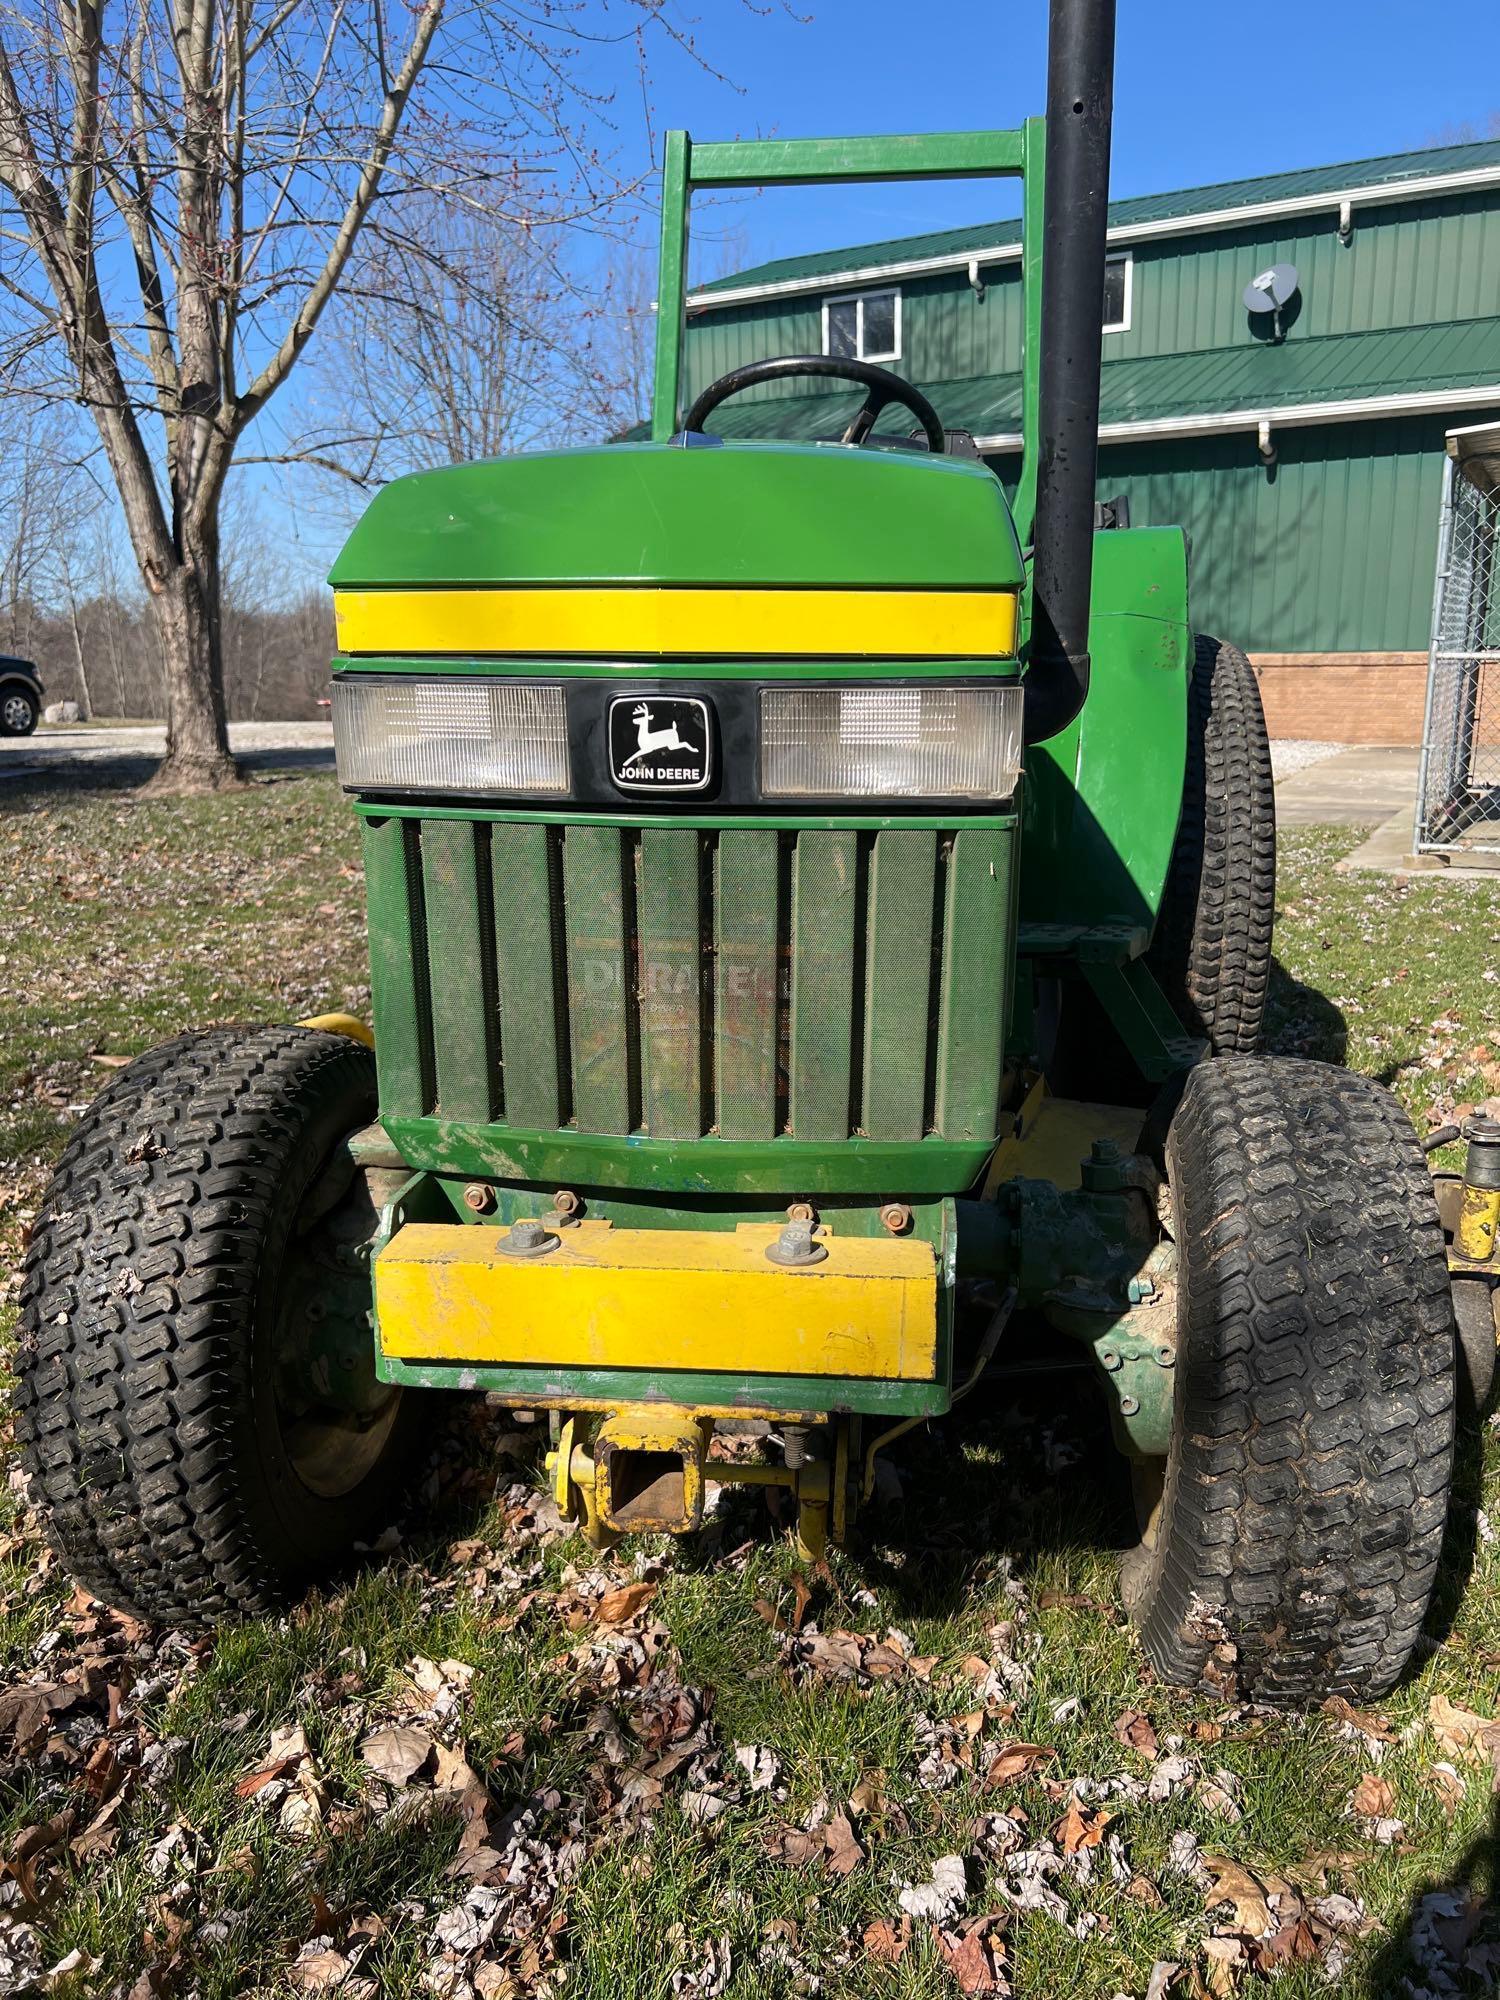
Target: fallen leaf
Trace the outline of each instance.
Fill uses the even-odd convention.
[[[1052,1832],[1064,1853],[1071,1856],[1080,1850],[1098,1845],[1115,1814],[1104,1811],[1094,1811],[1080,1807],[1076,1799],[1071,1800],[1064,1818]]]
[[[963,1925],[957,1934],[938,1933],[937,1943],[947,1968],[962,1994],[967,1996],[1009,1993],[1009,1988],[1003,1979],[1003,1968],[990,1936],[1000,1919],[992,1914],[978,1917]]]
[[[881,1963],[896,1964],[908,1946],[910,1928],[909,1921],[904,1921],[900,1931],[887,1919],[878,1919],[867,1926],[862,1935],[867,1955]]]
[[[439,1742],[434,1745],[434,1761],[433,1784],[437,1791],[467,1794],[476,1789],[482,1790],[476,1775],[463,1756]]]
[[[287,1981],[298,1991],[311,1994],[334,1993],[347,1978],[352,1968],[350,1959],[336,1949],[319,1946],[306,1946],[286,1972]]]
[[[1201,1947],[1205,1963],[1202,1979],[1204,1990],[1218,2000],[1232,2000],[1238,1986],[1241,1973],[1249,1968],[1249,1957],[1244,1945],[1238,1937],[1215,1935],[1204,1940]]]
[[[1222,1904],[1229,1904],[1233,1910],[1235,1927],[1250,1937],[1258,1939],[1270,1933],[1275,1926],[1266,1897],[1265,1886],[1258,1876],[1226,1856],[1205,1852],[1201,1858],[1210,1878],[1210,1886],[1204,1890],[1205,1907],[1211,1910]]]
[[[1437,1694],[1430,1699],[1428,1715],[1429,1725],[1441,1749],[1451,1758],[1469,1758],[1479,1762],[1490,1761],[1495,1738],[1488,1734],[1495,1725],[1492,1719],[1451,1703],[1444,1695]]]
[[[960,1909],[968,1896],[965,1865],[960,1855],[950,1854],[939,1858],[933,1863],[929,1880],[923,1883],[906,1885],[898,1894],[898,1906],[911,1917],[943,1923]]]
[[[1113,1733],[1117,1740],[1151,1760],[1158,1755],[1158,1739],[1153,1726],[1145,1714],[1137,1709],[1127,1709],[1117,1719],[1113,1727]]]
[[[1355,1814],[1368,1818],[1379,1818],[1391,1815],[1395,1802],[1394,1792],[1388,1780],[1370,1771],[1362,1777],[1352,1793],[1349,1807]]]
[[[846,1877],[861,1865],[865,1857],[847,1814],[839,1813],[827,1822],[823,1830],[829,1872],[840,1878]]]
[[[1321,1704],[1323,1712],[1368,1736],[1382,1742],[1396,1741],[1395,1733],[1388,1719],[1377,1713],[1355,1709],[1343,1695],[1332,1695]]]
[[[794,1606],[791,1628],[793,1632],[800,1633],[814,1594],[811,1587],[802,1575],[798,1574],[793,1578]]]
[[[879,1770],[866,1770],[862,1774],[849,1798],[849,1809],[858,1817],[880,1812],[884,1805],[885,1774]]]
[[[1031,1775],[1037,1768],[1055,1755],[1054,1747],[1024,1742],[1011,1742],[1001,1746],[991,1760],[986,1771],[986,1784],[991,1788],[997,1788]]]
[[[433,1753],[433,1739],[425,1732],[406,1725],[395,1725],[374,1733],[359,1745],[360,1757],[378,1775],[394,1786],[406,1786],[424,1767]]]
[[[1439,1762],[1431,1766],[1427,1774],[1427,1782],[1437,1794],[1447,1814],[1451,1817],[1457,1806],[1463,1802],[1466,1790],[1465,1784],[1451,1763]]]
[[[598,1601],[597,1614],[600,1623],[608,1625],[623,1624],[636,1615],[655,1596],[655,1584],[637,1581],[605,1592]]]

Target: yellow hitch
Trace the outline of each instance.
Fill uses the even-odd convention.
[[[558,1507],[595,1548],[608,1548],[625,1533],[655,1532],[690,1533],[702,1524],[705,1483],[783,1487],[797,1503],[797,1551],[805,1561],[821,1558],[830,1539],[842,1543],[853,1520],[857,1496],[852,1487],[851,1420],[842,1416],[819,1428],[833,1456],[802,1456],[796,1464],[708,1459],[715,1419],[700,1408],[672,1405],[626,1405],[601,1418],[570,1414],[561,1421],[557,1446],[545,1459]]]

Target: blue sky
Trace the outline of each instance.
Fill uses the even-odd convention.
[[[1112,188],[1116,195],[1148,193],[1444,142],[1464,126],[1500,132],[1500,0],[1242,0],[1120,0]],[[715,77],[659,36],[654,42],[649,97],[658,140],[667,125],[685,125],[700,138],[829,135],[1010,125],[1045,106],[1046,0],[677,0]],[[695,263],[699,277],[782,255],[1015,215],[1014,185],[954,182],[774,191],[698,208]],[[639,80],[628,48],[596,46],[584,58],[590,84],[616,93],[615,111],[578,136],[610,153],[622,178],[648,166]],[[300,514],[297,475],[253,468],[242,475],[251,491],[276,506],[287,540],[287,586],[321,575],[343,536],[337,521]],[[630,18],[633,0],[603,0],[616,28]]]
[[[1456,127],[1500,121],[1500,4],[1495,0],[1242,0],[1119,0],[1113,193],[1145,193],[1438,143]],[[755,13],[735,0],[697,0],[698,41],[738,90],[705,76],[676,51],[658,56],[654,100],[664,123],[685,125],[701,137],[796,136],[1008,125],[1044,108],[1046,8],[1042,0],[795,0],[758,0]],[[787,190],[745,201],[724,219],[751,260],[1014,214],[1014,198],[1003,185],[953,184]]]

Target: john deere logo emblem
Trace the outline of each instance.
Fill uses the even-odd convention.
[[[711,726],[707,702],[701,698],[680,696],[615,697],[609,710],[609,738],[612,779],[621,790],[645,792],[701,791],[708,786],[712,772]]]

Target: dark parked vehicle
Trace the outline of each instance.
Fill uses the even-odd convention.
[[[38,671],[32,663],[17,657],[0,655],[0,736],[25,736],[33,733],[41,713],[42,685]]]

